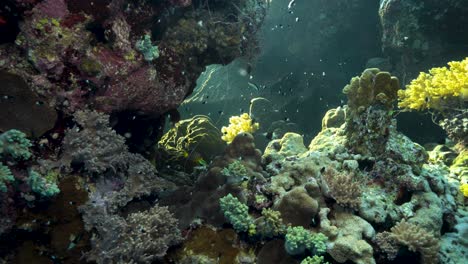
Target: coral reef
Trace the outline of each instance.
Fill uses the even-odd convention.
[[[355,149],[356,153],[364,155],[378,155],[385,152],[383,148],[387,144],[381,144],[388,140],[389,134],[392,126],[394,126],[390,112],[397,97],[397,92],[399,88],[399,83],[398,79],[387,72],[382,72],[378,69],[366,69],[360,77],[354,77],[349,84],[342,91],[348,96],[348,115],[346,119],[346,125],[347,147]]]
[[[0,80],[7,84],[0,88],[0,191],[0,263],[156,263],[287,264],[352,263],[361,264],[417,262],[460,264],[467,258],[468,213],[466,206],[468,191],[468,174],[466,97],[468,59],[451,61],[448,67],[434,68],[416,78],[405,90],[400,90],[399,78],[377,68],[368,68],[342,89],[348,103],[332,109],[323,109],[322,130],[307,144],[310,135],[293,133],[296,127],[283,106],[262,97],[252,98],[249,113],[240,108],[239,116],[224,115],[224,109],[182,120],[177,108],[194,89],[198,77],[208,64],[229,64],[241,55],[251,59],[257,52],[256,34],[270,0],[137,0],[72,1],[68,0],[9,0],[0,10],[0,34],[6,27],[17,27],[15,36],[0,36]],[[380,6],[385,58],[370,59],[368,65],[399,66],[396,72],[404,84],[416,68],[428,63],[427,54],[441,55],[434,45],[445,43],[428,33],[423,25],[435,25],[419,12],[441,11],[439,2],[381,0]],[[402,109],[435,111],[437,120],[451,139],[421,146],[397,130],[397,101]],[[327,3],[325,12],[307,22],[328,26],[319,33],[330,38],[338,32],[333,19],[366,2],[361,0],[333,4],[320,0],[310,6]],[[246,98],[255,96],[266,88],[253,83],[252,66],[247,62],[238,73],[252,91],[240,94]],[[446,9],[434,21],[447,21],[456,8],[468,11],[459,0],[449,0]],[[292,72],[270,86],[286,97],[285,87],[303,86],[292,81]],[[300,69],[310,81],[329,78],[328,69],[317,75],[310,69]],[[294,0],[286,7],[298,24],[302,22]],[[255,139],[253,135],[265,120],[272,124]],[[288,51],[293,55],[303,48],[300,44],[288,44]],[[410,69],[402,68],[420,57],[422,62]],[[215,124],[230,117],[228,125],[218,129]],[[208,68],[203,86],[207,84],[214,69]],[[305,94],[299,94],[293,104],[297,108]],[[257,106],[257,113],[252,106],[256,101],[269,102]],[[275,25],[272,31],[291,26]],[[263,152],[256,148],[263,143],[267,146]],[[307,121],[314,116],[303,115]]]
[[[14,98],[3,98],[0,103],[19,118],[14,122],[2,115],[0,129],[21,128],[29,135],[39,136],[53,127],[57,116],[56,111],[67,116],[78,110],[99,110],[111,114],[129,112],[142,119],[149,118],[155,121],[154,128],[164,124],[164,114],[177,108],[195,87],[197,78],[208,64],[227,64],[241,56],[252,57],[257,42],[255,35],[264,18],[266,5],[264,1],[237,0],[231,4],[222,4],[218,1],[209,5],[198,3],[192,5],[191,1],[147,1],[107,0],[96,3],[79,3],[67,0],[49,0],[40,2],[34,1],[13,1],[7,5],[9,10],[15,10],[14,18],[18,24],[18,35],[8,37],[13,39],[0,45],[0,68],[2,80],[14,78],[16,83],[3,87],[12,89],[1,91],[2,96],[28,96],[27,100],[18,100]],[[200,31],[207,36],[202,50],[183,48],[201,40]],[[30,108],[36,118],[27,117],[24,113]]]
[[[0,134],[0,212],[2,216],[0,223],[0,235],[11,228],[15,223],[17,216],[17,212],[21,208],[30,207],[34,207],[36,203],[40,202],[57,195],[60,191],[57,185],[57,177],[46,177],[49,175],[43,175],[35,171],[35,168],[41,168],[30,149],[34,146],[22,131],[12,129]]]

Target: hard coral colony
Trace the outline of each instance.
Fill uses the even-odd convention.
[[[110,0],[88,1],[60,0],[6,0],[0,10],[0,263],[158,263],[285,264],[464,263],[468,257],[468,149],[468,72],[467,29],[453,26],[468,23],[468,8],[462,0],[440,1],[359,0],[351,1],[212,0]],[[352,32],[354,40],[346,42],[348,49],[339,48]],[[415,118],[413,110],[430,116]],[[383,58],[369,58],[369,54],[382,54]],[[248,113],[239,107],[250,103]],[[452,59],[447,66],[434,67]],[[354,77],[349,72],[363,72]],[[420,123],[432,129],[421,129]]]

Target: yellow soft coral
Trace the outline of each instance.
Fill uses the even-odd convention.
[[[460,185],[460,191],[463,193],[464,197],[468,197],[468,183],[464,183]]]
[[[423,72],[407,86],[406,90],[402,90],[398,91],[399,102],[398,106],[401,108],[416,110],[432,109],[441,110],[446,107],[450,101],[460,101],[458,100],[464,101],[468,100],[468,58],[466,58],[462,61],[453,61],[448,63],[449,68],[445,67],[431,68],[427,74]]]
[[[250,114],[244,113],[242,115],[238,116],[234,116],[230,117],[229,122],[230,123],[228,127],[223,126],[221,130],[223,134],[222,139],[223,140],[228,143],[228,144],[232,142],[237,135],[242,132],[245,132],[252,133],[259,129],[259,124],[253,121],[249,115]]]

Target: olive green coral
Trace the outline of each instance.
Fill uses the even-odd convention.
[[[196,115],[189,119],[182,120],[177,123],[167,132],[166,132],[158,143],[158,147],[168,153],[171,159],[175,160],[179,160],[187,158],[195,152],[199,153],[205,160],[219,153],[220,149],[224,144],[221,140],[221,134],[218,128],[213,123],[209,117],[202,115]]]
[[[391,75],[390,73],[382,71],[376,68],[371,68],[365,70],[360,77],[356,77],[352,78],[350,83],[343,89],[343,93],[348,96],[348,105],[351,110],[356,110],[361,112],[368,107],[376,103],[380,103],[390,109],[393,108],[393,103],[397,98],[397,92],[399,89],[399,82],[397,77]]]

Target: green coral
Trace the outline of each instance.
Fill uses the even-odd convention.
[[[354,77],[348,85],[343,89],[343,93],[348,96],[348,105],[352,111],[362,112],[368,107],[377,103],[384,105],[388,109],[393,109],[393,104],[397,98],[397,94],[399,89],[399,82],[397,77],[389,75],[390,73],[381,71],[376,68],[371,68],[365,70],[360,77]]]
[[[252,235],[255,234],[255,226],[253,220],[248,213],[248,206],[240,202],[237,198],[230,194],[220,198],[220,206],[223,213],[226,218],[233,226],[236,232],[248,232]]]
[[[6,183],[8,182],[12,182],[15,179],[11,172],[9,168],[1,163],[0,164],[0,192],[5,192],[7,191],[7,187]]]
[[[152,44],[151,37],[149,34],[145,34],[142,39],[136,42],[136,49],[142,53],[146,61],[153,61],[153,60],[158,58],[159,56],[159,50],[157,45],[153,46]]]
[[[316,255],[312,257],[308,257],[303,260],[302,261],[300,264],[329,264],[329,262],[325,262],[323,256],[318,256]]]
[[[54,196],[60,192],[59,188],[55,182],[48,181],[45,177],[43,177],[38,173],[33,170],[32,169],[29,173],[29,177],[28,177],[27,181],[33,192],[37,193],[38,194],[43,197],[50,197]]]
[[[262,211],[262,217],[258,218],[255,223],[257,227],[257,233],[263,237],[267,238],[271,238],[277,236],[283,235],[286,231],[286,227],[283,223],[281,216],[281,212],[273,210],[269,208],[264,208]]]
[[[248,178],[248,174],[247,170],[240,160],[235,160],[235,161],[231,163],[225,168],[221,171],[222,174],[227,177],[227,182],[230,183],[236,184],[241,182]]]
[[[29,149],[32,145],[30,141],[26,137],[24,133],[16,129],[12,129],[5,132],[0,135],[0,157],[3,158],[11,157],[15,160],[26,160],[30,158],[32,154]]]
[[[325,254],[327,248],[326,245],[327,238],[324,234],[320,233],[313,234],[313,233],[301,226],[297,226],[295,227],[288,227],[286,236],[285,237],[285,248],[287,252],[291,255],[296,255],[301,254],[308,250],[317,255]]]

